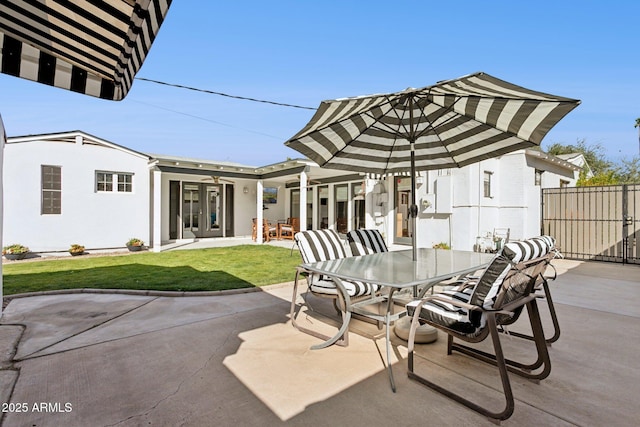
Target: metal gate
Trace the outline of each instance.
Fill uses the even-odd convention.
[[[640,234],[640,184],[588,187],[554,188],[542,190],[542,232],[555,237],[557,245],[566,258],[584,260],[593,260],[640,264],[640,256],[636,242]]]

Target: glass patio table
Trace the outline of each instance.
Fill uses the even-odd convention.
[[[467,251],[420,248],[417,253],[416,261],[412,261],[412,250],[395,251],[343,258],[299,265],[305,270],[339,279],[359,281],[379,285],[387,289],[388,293],[356,302],[351,305],[351,312],[385,323],[387,368],[392,390],[396,390],[390,359],[390,323],[407,314],[405,310],[394,313],[394,293],[399,290],[407,289],[412,291],[412,297],[421,297],[433,286],[450,278],[474,272],[487,266],[495,254],[490,254]],[[386,303],[386,311],[382,313],[375,313],[365,307],[378,303]]]

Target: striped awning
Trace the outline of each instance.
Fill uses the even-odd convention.
[[[408,89],[401,92],[324,101],[308,124],[285,144],[303,154],[320,165],[335,169],[383,174],[411,170],[411,149],[415,149],[415,170],[428,170],[460,167],[521,149],[539,146],[543,138],[553,126],[578,105],[581,101],[526,89],[481,72],[419,89]]]
[[[171,4],[171,0],[2,0],[0,6],[0,72],[108,100],[120,100],[125,97],[132,85],[134,77],[142,65]]]

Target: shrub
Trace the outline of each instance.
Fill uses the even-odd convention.
[[[434,249],[443,249],[450,250],[451,248],[448,244],[444,242],[441,242],[434,245],[433,246]]]
[[[85,247],[83,245],[77,244],[72,244],[69,250],[70,253],[75,254],[82,253],[85,251]]]
[[[29,248],[20,244],[14,244],[3,247],[2,253],[3,255],[8,254],[21,254],[30,252]]]
[[[143,246],[144,244],[144,242],[140,239],[136,238],[132,238],[127,241],[126,246]]]

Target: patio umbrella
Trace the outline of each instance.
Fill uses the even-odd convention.
[[[134,77],[142,65],[171,4],[171,0],[109,0],[100,2],[89,0],[3,0],[0,9],[0,72],[85,94],[110,100],[122,100],[131,87]]]
[[[521,149],[539,146],[543,138],[553,126],[580,103],[580,101],[530,90],[480,72],[418,89],[410,88],[400,92],[323,101],[309,123],[284,144],[305,155],[322,167],[378,174],[392,174],[409,171],[411,178],[411,200],[410,215],[413,227],[412,244],[415,260],[416,254],[416,219],[417,215],[415,171],[460,167]]]

